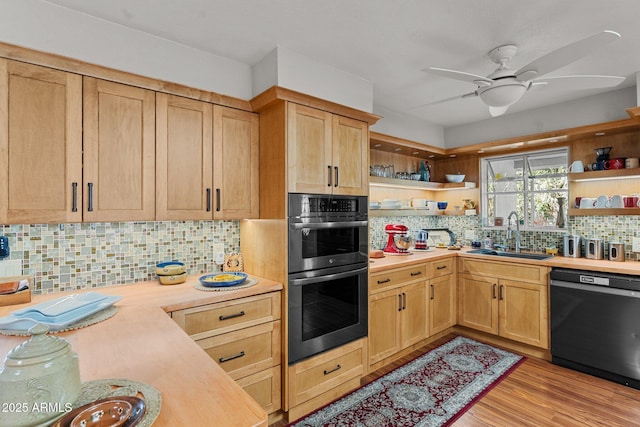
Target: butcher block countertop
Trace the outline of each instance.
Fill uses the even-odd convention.
[[[387,255],[383,258],[370,259],[370,273],[382,272],[391,269],[408,266],[425,262],[438,260],[449,257],[458,257],[456,256],[479,258],[501,262],[525,264],[530,264],[542,266],[555,267],[611,273],[635,275],[640,275],[640,262],[634,261],[617,262],[605,260],[595,260],[583,258],[571,258],[560,256],[556,256],[543,260],[533,260],[521,258],[506,258],[493,255],[473,254],[467,253],[474,248],[463,248],[459,250],[449,250],[446,248],[433,248],[428,251],[415,251],[410,255],[403,256],[391,255]]]
[[[198,291],[193,286],[200,274],[179,285],[162,285],[155,281],[143,282],[130,285],[103,287],[74,292],[94,291],[109,295],[119,295],[125,297],[114,304],[120,308],[114,317],[85,328],[55,334],[68,340],[79,357],[81,381],[85,382],[99,379],[124,378],[152,385],[162,393],[162,408],[154,426],[268,426],[266,411],[257,403],[176,324],[167,313],[176,310],[281,290],[282,284],[267,279],[257,278],[259,282],[253,286],[232,291]],[[0,316],[4,316],[20,308],[73,293],[73,292],[34,296],[30,304],[0,307]],[[0,357],[4,358],[10,350],[28,338],[0,335]]]

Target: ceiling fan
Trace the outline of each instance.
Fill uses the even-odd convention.
[[[548,84],[553,81],[562,81],[564,87],[569,86],[576,89],[602,88],[615,86],[623,81],[625,77],[594,75],[571,75],[540,78],[544,75],[579,59],[596,49],[616,40],[621,37],[619,33],[610,30],[606,30],[553,51],[516,70],[511,69],[507,64],[517,52],[517,45],[505,45],[494,48],[488,54],[489,58],[498,65],[497,69],[486,77],[465,72],[435,67],[430,67],[422,70],[430,73],[475,84],[477,88],[472,92],[445,99],[420,106],[432,105],[456,99],[478,96],[489,108],[490,114],[495,117],[504,114],[508,108],[522,98],[525,93],[534,86]]]

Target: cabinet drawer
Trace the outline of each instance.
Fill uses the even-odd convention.
[[[358,340],[289,367],[289,390],[290,408],[324,393],[354,378],[358,378],[364,374],[365,353],[364,340]]]
[[[381,291],[415,281],[427,279],[427,273],[426,265],[422,264],[416,266],[399,269],[390,270],[382,273],[378,273],[370,276],[369,281],[369,287],[371,292]]]
[[[276,321],[195,341],[198,345],[234,379],[238,379],[280,364],[280,321]]]
[[[428,266],[430,267],[429,276],[431,278],[435,278],[447,275],[453,273],[454,262],[455,258],[441,259],[443,260],[434,261]]]
[[[494,262],[483,260],[459,258],[459,273],[465,273],[483,276],[490,276],[524,281],[533,283],[544,284],[548,284],[548,279],[549,267],[538,266],[522,263],[515,263],[511,261],[503,263],[501,262]]]
[[[253,399],[265,409],[267,413],[271,413],[275,412],[281,408],[281,366],[279,365],[274,367],[240,379],[236,381]]]
[[[172,318],[186,333],[196,340],[267,322],[275,320],[280,318],[280,292],[273,292],[266,294],[260,295],[191,308],[172,312]]]

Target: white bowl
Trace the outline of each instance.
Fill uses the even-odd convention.
[[[465,175],[461,174],[446,174],[445,176],[447,181],[451,183],[459,183],[464,181]]]

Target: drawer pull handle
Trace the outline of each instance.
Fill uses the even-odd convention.
[[[331,167],[332,166],[328,165],[328,187],[331,187],[332,185],[332,172]]]
[[[392,279],[388,278],[383,280],[378,280],[377,282],[378,284],[382,284],[390,282],[391,280]]]
[[[504,289],[504,285],[500,285],[499,292],[499,298],[500,300],[504,300],[504,295],[503,293]]]
[[[430,287],[431,293],[430,298],[432,301],[435,297],[434,290],[434,285],[432,284],[431,283]]]
[[[410,273],[411,276],[414,277],[412,276],[417,276],[421,274],[421,271],[417,271],[419,272],[414,272]]]
[[[72,185],[72,212],[77,212],[77,189],[78,185],[77,182],[73,182]]]
[[[496,293],[496,288],[497,286],[494,282],[493,287],[493,299],[496,299],[497,298]]]
[[[444,269],[448,267],[445,265],[441,265],[443,266],[438,266],[437,269],[438,270]]]
[[[220,321],[227,320],[243,316],[245,315],[245,313],[244,311],[240,311],[239,313],[229,315],[223,316],[225,315],[220,315],[219,318]]]
[[[243,351],[242,350],[239,354],[227,357],[220,357],[219,359],[219,363],[222,363],[235,359],[245,356],[245,352]]]
[[[340,369],[341,369],[341,365],[339,363],[334,369],[328,370],[324,370],[324,375],[328,375]]]
[[[405,310],[406,308],[406,293],[403,292],[402,295],[402,309]]]
[[[402,311],[403,307],[402,306],[402,295],[400,294],[398,294],[398,299],[399,297],[398,304],[398,311]]]

